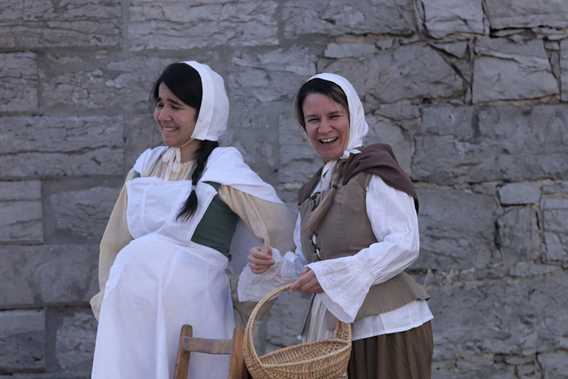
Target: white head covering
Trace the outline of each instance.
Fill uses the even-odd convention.
[[[309,78],[308,81],[317,78],[335,83],[342,89],[346,96],[348,101],[348,108],[350,124],[349,133],[349,138],[347,146],[341,158],[347,158],[349,154],[358,152],[357,147],[361,147],[363,144],[363,139],[368,132],[368,128],[362,103],[355,89],[347,79],[339,75],[331,73],[320,73]]]
[[[192,139],[217,141],[227,128],[229,113],[229,102],[223,79],[218,73],[211,69],[208,65],[192,61],[185,61],[184,63],[194,68],[199,74],[201,78],[203,95],[198,118],[192,135]]]
[[[198,118],[192,134],[192,139],[203,140],[217,141],[227,128],[229,115],[229,102],[223,79],[218,73],[211,69],[208,65],[193,61],[184,61],[184,63],[194,68],[198,73],[201,79],[202,85],[202,99]],[[168,169],[166,175],[167,178],[173,173],[177,173],[181,168],[181,151],[179,147],[171,147],[162,155],[162,161],[168,164]]]

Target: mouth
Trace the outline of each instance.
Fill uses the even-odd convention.
[[[336,137],[330,137],[328,138],[322,138],[318,139],[318,142],[322,144],[330,144],[335,142],[340,138]]]
[[[179,128],[175,126],[161,126],[161,129],[163,132],[170,133],[176,132]]]

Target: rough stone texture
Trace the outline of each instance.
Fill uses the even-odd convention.
[[[538,203],[540,199],[540,184],[529,182],[522,182],[520,183],[512,183],[506,184],[499,189],[499,194],[500,200],[503,205],[512,205],[525,204]]]
[[[487,355],[490,363],[498,356],[532,357],[535,353],[550,351],[564,345],[568,330],[568,315],[563,310],[568,305],[567,274],[561,270],[552,274],[518,280],[497,280],[485,282],[471,282],[463,285],[456,281],[455,285],[445,285],[431,289],[432,296],[431,305],[435,309],[434,328],[436,337],[435,344],[435,360],[446,361],[460,360],[461,356],[474,355]]]
[[[435,38],[441,38],[456,33],[463,33],[484,34],[486,30],[481,0],[464,0],[460,1],[434,0],[421,0],[424,11],[426,29],[431,36]]]
[[[86,303],[98,288],[97,275],[98,249],[93,245],[78,244],[73,245],[18,246],[0,246],[0,308],[13,308],[17,306],[40,306],[44,304]]]
[[[564,351],[546,353],[539,355],[539,362],[542,366],[545,375],[544,378],[549,379],[555,378],[560,379],[564,379],[568,378],[568,352]]]
[[[123,178],[140,152],[160,143],[149,99],[153,81],[170,62],[192,59],[207,63],[224,77],[231,104],[230,126],[220,143],[237,147],[254,170],[276,187],[281,197],[294,207],[297,189],[322,165],[294,118],[293,99],[300,85],[315,72],[334,71],[347,77],[361,94],[370,128],[366,143],[385,142],[392,145],[403,168],[412,174],[420,196],[421,257],[411,268],[431,288],[435,343],[433,379],[544,379],[568,377],[567,285],[568,253],[568,110],[568,2],[557,0],[314,0],[264,1],[194,0],[0,0],[0,277],[0,379],[89,379],[95,325],[87,302],[97,289],[97,243]],[[304,315],[293,296],[284,296],[258,331],[258,343],[270,349],[294,343]],[[16,320],[24,332],[13,335],[7,320]]]
[[[372,55],[376,51],[376,47],[373,43],[363,42],[343,42],[341,43],[334,43],[328,44],[324,52],[325,57],[332,58],[360,57],[361,56]]]
[[[121,174],[123,170],[122,164],[123,148],[123,121],[121,117],[90,117],[4,117],[0,119],[3,125],[0,131],[0,170],[3,175],[10,177],[43,176],[115,174]],[[25,166],[19,162],[26,162]]]
[[[348,59],[338,60],[328,64],[321,63],[322,71],[336,72],[350,78],[360,95],[364,97],[366,102],[377,103],[392,103],[407,99],[416,99],[459,96],[463,90],[463,83],[461,78],[442,58],[435,50],[429,47],[418,45],[402,46],[397,49],[361,59]],[[366,76],[359,73],[372,73]],[[430,69],[425,72],[424,67],[428,67]]]
[[[80,239],[97,241],[104,231],[109,216],[113,207],[120,188],[98,187],[74,191],[67,191],[53,194],[48,197],[48,205],[53,213],[56,232],[70,233]]]
[[[538,226],[538,217],[537,210],[531,207],[514,207],[506,210],[504,214],[497,219],[498,231],[498,240],[503,259],[509,266],[519,261],[535,261],[542,257],[542,243],[540,233]]]
[[[563,40],[560,45],[560,59],[561,81],[560,85],[562,90],[561,96],[563,101],[568,101],[568,40]]]
[[[455,269],[484,268],[493,262],[496,250],[493,244],[495,237],[494,219],[497,213],[497,205],[495,200],[489,196],[446,188],[420,188],[416,190],[421,204],[419,218],[421,237],[421,254],[418,262],[415,267],[447,271]]]
[[[107,109],[114,112],[135,109],[146,115],[150,107],[151,79],[157,78],[162,68],[176,60],[171,58],[150,57],[143,59],[136,57],[117,56],[106,52],[99,52],[94,56],[90,54],[62,54],[52,53],[47,55],[43,60],[40,69],[40,76],[42,80],[42,92],[51,94],[45,100],[44,107],[52,110],[76,112],[80,109]]]
[[[544,178],[564,178],[568,176],[568,163],[564,158],[568,152],[568,108],[561,106],[537,106],[520,108],[511,106],[479,108],[443,106],[423,108],[423,128],[416,136],[415,153],[412,171],[415,178],[441,184],[503,180],[521,181]]]
[[[129,2],[129,10],[130,22],[128,28],[128,40],[131,50],[158,49],[171,49],[226,46],[278,45],[277,24],[274,18],[278,3],[274,1],[253,0],[231,3],[221,1],[207,2],[188,6],[186,1],[178,1],[158,2],[150,0],[134,0]],[[153,21],[148,25],[148,19]]]
[[[86,0],[55,2],[48,0],[20,1],[1,0],[0,5],[0,47],[21,49],[30,48],[61,47],[104,47],[117,46],[120,42],[122,11],[120,1],[114,0]]]
[[[13,111],[32,111],[36,110],[38,106],[37,71],[36,55],[32,53],[17,53],[13,54],[0,54],[0,76],[2,79],[2,86],[0,90],[0,112]]]
[[[28,242],[37,243],[43,241],[42,208],[41,195],[41,182],[37,181],[26,181],[22,182],[0,182],[0,242]]]
[[[312,149],[310,145],[307,137],[301,127],[292,115],[288,116],[282,116],[279,121],[279,130],[280,148],[279,153],[280,169],[279,176],[280,186],[284,200],[292,204],[297,203],[297,192],[303,183],[309,179],[323,164],[320,159]]]
[[[412,1],[408,0],[361,0],[355,4],[339,0],[316,0],[308,3],[302,0],[283,1],[282,9],[284,25],[284,31],[286,38],[296,38],[308,34],[318,34],[331,35],[372,33],[411,34],[415,29],[413,24]]]
[[[535,27],[546,26],[554,28],[561,28],[568,27],[568,3],[562,1],[540,0],[486,0],[486,9],[489,20],[492,29],[517,28]]]
[[[45,348],[46,338],[46,330],[45,315],[44,311],[32,310],[12,310],[10,311],[0,311],[0,373],[12,372],[16,372],[28,369],[40,370],[45,368],[46,360]]]
[[[97,323],[91,312],[78,311],[76,312],[66,312],[57,316],[57,322],[58,326],[56,334],[56,344],[55,349],[58,366],[64,371],[87,375],[90,373],[92,362],[92,357],[94,349]]]
[[[513,100],[539,98],[559,94],[559,85],[552,72],[552,68],[545,51],[542,40],[532,40],[525,43],[514,43],[504,39],[480,39],[475,47],[477,54],[474,64],[473,99],[474,103],[501,100]]]
[[[553,261],[568,262],[568,229],[566,221],[568,218],[568,189],[565,183],[561,186],[548,186],[543,189],[544,194],[542,201],[543,217],[544,223],[546,250],[546,257],[548,261]]]

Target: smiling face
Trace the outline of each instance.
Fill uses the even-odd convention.
[[[336,102],[329,97],[319,93],[311,93],[305,97],[302,106],[304,120],[305,130],[312,146],[321,158],[326,162],[340,158],[347,146],[349,138],[349,115],[344,106]]]
[[[191,141],[191,137],[196,124],[196,109],[186,104],[177,97],[164,83],[160,83],[158,90],[158,96],[156,100],[154,111],[154,119],[159,128],[164,144],[171,147],[179,147]]]

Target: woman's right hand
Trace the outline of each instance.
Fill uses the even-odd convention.
[[[274,263],[272,256],[272,248],[268,246],[260,246],[254,247],[249,251],[248,261],[252,272],[256,274],[261,274],[268,270]]]

